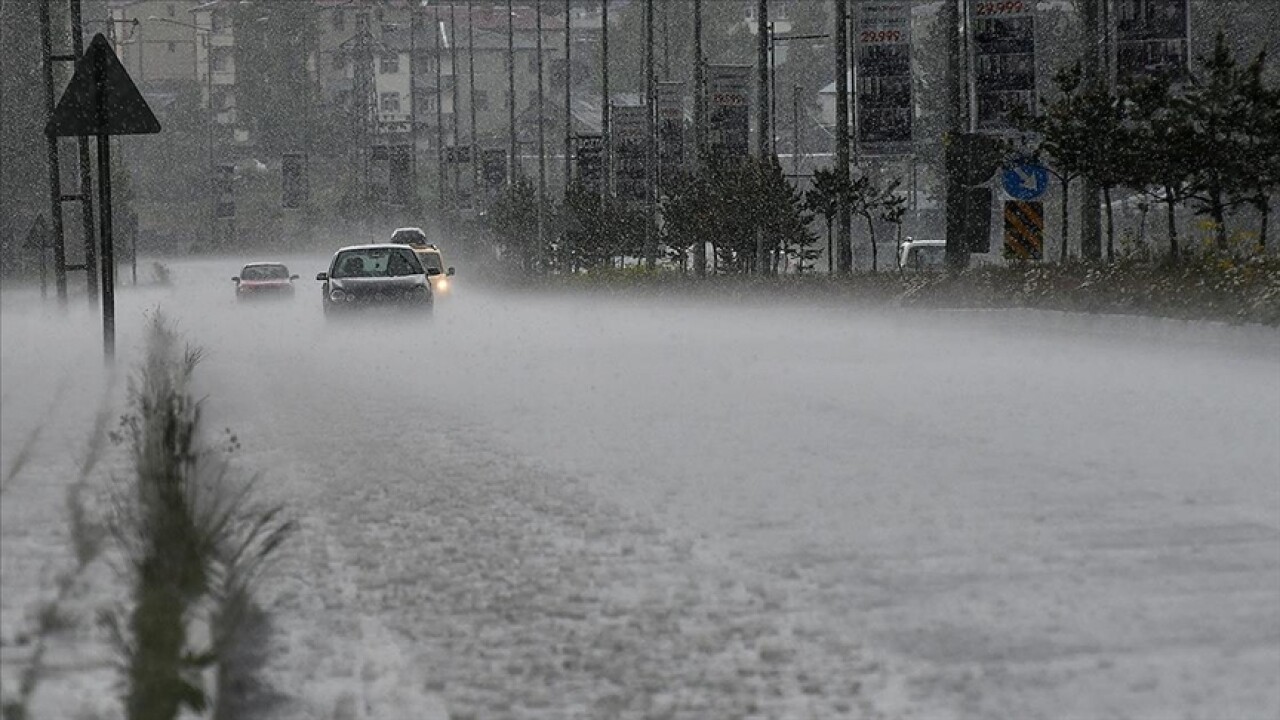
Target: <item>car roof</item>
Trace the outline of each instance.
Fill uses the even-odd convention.
[[[285,264],[281,262],[262,262],[257,261],[253,262],[245,263],[244,267],[248,268],[249,267],[285,267]]]
[[[401,227],[395,229],[392,234],[403,232],[413,232],[420,233],[425,235],[425,232],[419,227]]]
[[[367,244],[360,244],[341,247],[334,254],[346,251],[356,250],[383,249],[400,248],[413,250],[412,246],[406,244],[396,243],[371,243]]]

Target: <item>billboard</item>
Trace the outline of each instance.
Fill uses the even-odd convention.
[[[749,124],[751,65],[708,65],[707,70],[707,90],[708,130],[707,145],[712,159],[742,159],[749,155]]]
[[[912,149],[913,109],[911,63],[911,4],[904,0],[859,3],[855,39],[856,47],[856,123],[859,152],[865,155],[908,155]]]
[[[1116,0],[1116,74],[1118,83],[1131,82],[1143,77],[1165,75],[1178,80],[1186,76],[1189,56],[1189,27],[1190,13],[1189,0]]]
[[[656,93],[659,186],[663,185],[684,167],[684,82],[657,82]]]
[[[603,137],[598,134],[584,134],[576,136],[576,156],[577,180],[586,191],[600,195],[603,189]]]
[[[611,127],[616,177],[615,188],[617,197],[622,200],[642,202],[647,199],[646,159],[647,115],[648,108],[642,105],[632,106],[613,105],[611,109],[612,120]]]
[[[1031,118],[1036,112],[1035,31],[1035,0],[982,0],[973,5],[974,40],[973,53],[977,131],[998,132],[1015,130],[1013,117],[1020,112]]]

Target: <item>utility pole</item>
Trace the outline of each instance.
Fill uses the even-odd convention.
[[[793,86],[792,118],[793,130],[792,159],[793,157],[793,175],[798,177],[800,170],[801,140],[800,109],[800,97],[803,90],[802,86],[797,84]]]
[[[437,173],[439,208],[441,213],[445,213],[447,208],[446,193],[446,187],[447,181],[445,167],[443,117],[443,76],[442,69],[443,55],[442,44],[443,26],[438,5],[432,8],[432,33],[434,49],[436,124]]]
[[[418,128],[418,100],[421,94],[417,92],[418,58],[416,39],[418,32],[420,6],[414,3],[410,8],[410,45],[409,62],[410,92],[409,96],[410,112],[410,138],[411,156],[410,173],[414,199],[418,198],[418,163],[417,159],[419,139]]]
[[[459,207],[461,194],[460,189],[459,134],[460,113],[459,92],[459,82],[457,56],[457,40],[455,10],[456,6],[454,0],[450,0],[450,27],[448,40],[450,53],[452,94],[452,140],[454,151],[452,166],[453,172],[453,184],[454,206],[455,210]]]
[[[704,169],[703,165],[705,152],[705,66],[702,49],[702,0],[694,0],[694,142],[695,146],[694,169],[700,175]],[[706,273],[706,247],[704,241],[695,242],[694,253],[695,273],[697,277],[704,278]]]
[[[957,272],[967,266],[969,257],[968,238],[964,231],[966,225],[965,216],[967,209],[964,196],[965,187],[956,158],[963,156],[955,146],[963,141],[970,126],[970,113],[965,91],[968,83],[966,73],[962,72],[962,49],[960,0],[944,0],[940,16],[947,38],[946,89],[947,93],[946,120],[946,139],[953,147],[947,151],[946,174],[946,265]]]
[[[850,153],[849,122],[849,83],[848,0],[834,0],[835,5],[836,59],[836,171],[841,191],[836,194],[837,218],[837,244],[838,252],[837,273],[852,274],[852,250],[850,232],[850,209],[843,191],[850,183],[849,169]]]
[[[601,106],[602,124],[602,180],[601,184],[602,198],[606,200],[611,196],[612,191],[611,111],[609,81],[609,58],[608,49],[609,27],[609,0],[601,0],[602,18],[601,53],[602,87],[602,102]]]
[[[645,57],[645,104],[647,129],[646,136],[645,163],[646,206],[645,219],[644,250],[646,267],[651,270],[656,269],[657,249],[657,240],[654,230],[656,195],[656,119],[655,104],[656,93],[654,59],[654,0],[645,0],[645,18],[646,34]]]
[[[77,137],[80,175],[80,201],[82,213],[82,224],[87,297],[88,303],[91,309],[96,309],[98,305],[97,256],[93,206],[92,171],[88,136]],[[74,58],[78,61],[83,55],[83,27],[80,0],[70,0],[71,37]],[[99,177],[99,182],[105,183],[108,179]],[[108,268],[114,273],[115,268]]]
[[[1085,87],[1092,91],[1102,87],[1103,77],[1101,64],[1102,36],[1100,29],[1101,4],[1106,0],[1082,0],[1082,15],[1085,51],[1083,67]],[[1102,252],[1101,233],[1100,199],[1101,189],[1086,175],[1082,180],[1082,187],[1080,211],[1080,249],[1082,259],[1099,260]]]
[[[572,118],[571,77],[571,13],[570,0],[565,0],[564,4],[565,60],[564,96],[565,108],[565,130],[564,137],[563,188],[565,196],[567,195],[572,175],[572,167],[571,163],[573,128]]]
[[[562,201],[566,208],[572,176],[572,142],[573,132],[571,66],[571,11],[570,0],[565,0],[564,7],[565,17],[564,21],[565,43],[565,121]],[[572,247],[572,236],[566,224],[562,232],[564,271],[574,273],[574,265]]]
[[[772,99],[769,86],[769,64],[771,24],[768,18],[768,0],[757,0],[757,156],[762,168],[771,156],[770,148],[772,144],[770,121]],[[768,274],[766,263],[766,255],[764,229],[762,225],[756,227],[756,273],[762,275]]]
[[[60,306],[65,307],[67,302],[66,256],[63,241],[64,233],[60,166],[58,154],[58,138],[50,135],[47,140],[48,177],[51,200],[50,212],[51,218],[51,239],[53,246],[56,293]],[[52,118],[56,105],[52,33],[49,2],[40,2],[39,15],[43,61],[42,68],[46,94],[46,118]]]
[[[517,142],[516,113],[515,107],[516,103],[514,76],[514,65],[515,61],[514,46],[514,10],[512,0],[507,0],[507,32],[508,52],[507,56],[508,86],[509,142],[508,185],[513,184],[519,175],[519,160]]]
[[[474,13],[473,0],[467,0],[468,52],[469,103],[469,135],[471,147],[470,161],[472,180],[473,207],[477,207],[480,185],[478,176],[479,158],[480,151],[477,140],[477,121],[475,97],[474,38]]]
[[[543,45],[542,41],[543,25],[543,0],[533,0],[535,4],[536,24],[536,64],[537,80],[536,84],[537,98],[537,113],[538,129],[537,133],[538,153],[538,170],[539,176],[537,218],[537,246],[535,252],[535,266],[538,272],[544,271],[545,227],[546,180],[546,160],[543,74]]]

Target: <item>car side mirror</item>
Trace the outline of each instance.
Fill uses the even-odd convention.
[[[453,276],[455,273],[455,268],[451,266],[447,268],[446,275],[449,276]]]
[[[239,284],[240,280],[241,279],[237,276],[233,276],[231,280],[237,284]]]
[[[328,274],[325,272],[321,272],[316,275],[316,280],[323,282],[328,280]]]
[[[291,275],[290,274],[290,281],[299,279],[299,275],[295,274]]]

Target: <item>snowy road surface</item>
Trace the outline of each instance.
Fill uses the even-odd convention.
[[[238,307],[227,279],[239,268],[234,260],[173,263],[173,288],[120,289],[121,365],[136,356],[145,310],[159,306],[208,352],[198,373],[211,428],[231,427],[243,444],[234,461],[302,524],[263,593],[274,629],[262,674],[274,692],[255,696],[246,718],[1018,718],[1023,719],[1280,718],[1280,336],[1272,330],[1035,313],[899,313],[788,302],[731,303],[510,295],[468,286],[465,267],[429,327],[396,319],[325,325],[313,276],[324,258],[290,263],[303,278],[293,302]],[[79,304],[57,324],[26,289],[0,297],[0,447],[5,471],[24,446],[31,458],[3,494],[0,639],[10,651],[65,550],[63,495],[103,397],[117,415],[124,383],[99,368],[98,325]],[[52,675],[37,707],[58,708],[53,688],[95,688],[69,669]],[[118,590],[107,572],[93,577],[99,593]]]

